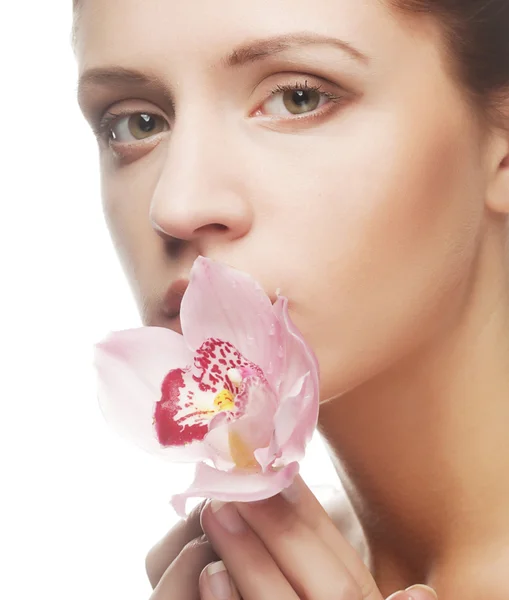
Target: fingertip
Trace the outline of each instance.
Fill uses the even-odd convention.
[[[296,477],[290,485],[286,488],[282,490],[280,494],[288,503],[293,504],[298,504],[302,496],[302,480],[298,481]]]
[[[206,514],[209,507],[211,503],[211,499],[206,499],[202,504],[200,511],[199,516],[200,525],[203,531],[205,531],[203,523],[203,519],[205,514]]]
[[[438,595],[436,591],[432,588],[426,585],[422,584],[417,584],[410,587],[405,590],[412,598],[414,600],[438,600]]]
[[[239,596],[235,586],[223,562],[217,561],[206,566],[203,570],[200,576],[200,588],[203,600],[238,600]]]

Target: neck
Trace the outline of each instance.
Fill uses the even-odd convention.
[[[396,570],[408,584],[440,578],[436,565],[445,565],[479,549],[479,555],[503,539],[505,548],[509,545],[509,455],[507,448],[509,417],[509,283],[503,252],[493,243],[484,246],[463,313],[451,328],[430,344],[380,376],[321,406],[319,429],[328,444],[339,474],[365,532],[372,553],[374,570],[381,578]]]

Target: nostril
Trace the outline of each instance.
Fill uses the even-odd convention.
[[[170,257],[173,258],[177,257],[181,252],[186,242],[179,238],[173,237],[169,237],[165,242],[166,247]]]
[[[221,231],[219,232],[225,231],[229,229],[226,225],[218,223],[210,223],[199,228],[195,231],[195,235],[197,233],[202,233],[208,231]]]

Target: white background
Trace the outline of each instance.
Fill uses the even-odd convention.
[[[2,3],[0,130],[2,134],[0,196],[1,203],[0,268],[1,284],[0,337],[1,365],[0,430],[1,481],[0,508],[0,597],[10,600],[40,598],[56,600],[109,599],[142,600],[152,593],[144,572],[144,556],[152,544],[177,520],[167,501],[191,474],[186,468],[165,464],[116,437],[104,424],[97,405],[91,347],[110,330],[130,328],[141,324],[103,222],[95,141],[74,100],[77,71],[70,45],[71,1],[17,0]],[[315,442],[303,466],[303,474],[311,485],[332,480],[333,471],[322,447]]]

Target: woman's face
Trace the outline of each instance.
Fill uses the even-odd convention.
[[[187,276],[198,254],[220,261],[252,274],[272,297],[277,289],[290,300],[291,317],[317,353],[322,373],[322,401],[346,391],[390,367],[445,330],[461,309],[482,225],[485,178],[479,132],[461,94],[449,78],[438,52],[438,28],[423,16],[413,23],[393,14],[380,0],[317,0],[308,3],[291,0],[192,0],[84,0],[76,44],[80,73],[84,78],[79,101],[86,117],[96,129],[105,113],[122,114],[109,124],[99,142],[104,206],[107,222],[145,324],[178,328],[163,312],[163,295],[172,281]],[[331,38],[348,42],[356,51],[349,52]],[[303,35],[315,41],[302,44]]]

